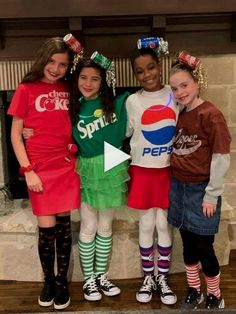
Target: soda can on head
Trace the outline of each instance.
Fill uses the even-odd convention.
[[[152,48],[150,49],[158,48],[159,46],[159,38],[157,37],[150,37],[148,38],[143,38],[138,40],[137,43],[137,47],[138,49],[142,49],[145,48],[143,49]]]
[[[91,55],[91,57],[90,58],[97,64],[106,70],[108,70],[110,66],[112,61],[100,53],[96,51]]]
[[[83,48],[79,41],[71,34],[66,34],[68,35],[65,35],[63,39],[66,44],[76,53],[80,53],[83,49]]]
[[[200,63],[200,59],[196,57],[192,56],[185,51],[181,51],[183,52],[180,52],[178,57],[179,61],[186,65],[191,69],[194,70]]]

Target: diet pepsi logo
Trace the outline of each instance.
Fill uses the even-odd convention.
[[[145,110],[141,118],[142,129],[142,133],[145,139],[149,142],[154,145],[164,145],[170,142],[173,138],[175,134],[176,126],[176,114],[174,110],[168,106],[162,105],[154,105]]]

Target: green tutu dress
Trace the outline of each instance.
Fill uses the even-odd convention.
[[[92,206],[100,211],[115,207],[118,208],[126,204],[127,194],[127,182],[129,179],[128,170],[128,161],[122,163],[104,173],[104,141],[117,148],[121,147],[125,138],[127,119],[125,102],[130,93],[126,93],[117,96],[114,102],[115,107],[115,111],[111,122],[107,122],[104,115],[101,96],[95,99],[86,100],[83,97],[79,99],[79,108],[78,121],[73,126],[73,136],[79,148],[79,155],[78,159],[77,170],[81,178],[81,200]]]
[[[81,181],[81,201],[87,203],[95,208],[100,211],[115,207],[120,207],[126,203],[127,197],[127,181],[129,180],[129,176],[127,171],[128,165],[128,161],[123,162],[110,170],[104,173],[104,155],[100,155],[98,156],[89,158],[79,157],[77,165],[77,170],[80,175]]]

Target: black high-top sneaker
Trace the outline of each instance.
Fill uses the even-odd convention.
[[[101,274],[97,275],[96,280],[97,285],[100,291],[104,293],[107,296],[114,296],[120,294],[121,291],[119,287],[118,287],[109,280],[108,281],[107,274],[105,273],[103,274]]]

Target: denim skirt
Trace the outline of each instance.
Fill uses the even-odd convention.
[[[173,177],[171,178],[170,197],[170,206],[168,212],[168,222],[172,225],[177,228],[182,228],[191,232],[201,235],[213,235],[218,232],[221,210],[221,197],[218,197],[216,211],[213,216],[209,218],[204,216],[202,206],[203,198],[205,194],[205,189],[208,183],[209,182],[200,182],[188,183],[180,181]]]

